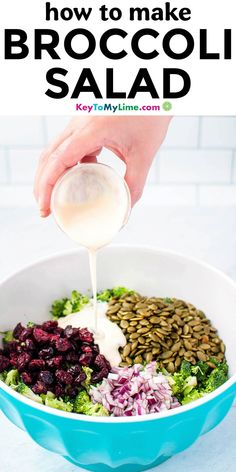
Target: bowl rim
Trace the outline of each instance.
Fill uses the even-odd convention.
[[[157,413],[146,414],[138,416],[120,417],[102,417],[88,416],[80,414],[68,412],[51,408],[45,405],[42,405],[31,400],[16,392],[0,380],[0,389],[17,400],[17,401],[35,408],[37,410],[59,417],[67,418],[71,420],[93,423],[106,423],[110,424],[119,423],[137,423],[162,419],[177,415],[183,414],[207,403],[219,396],[235,384],[236,385],[236,372],[220,387],[214,391],[199,399],[186,405]],[[229,284],[236,290],[236,282],[223,272],[217,268],[197,258],[174,251],[153,246],[126,244],[113,244],[101,249],[103,250],[124,249],[145,251],[162,255],[172,256],[200,266],[219,276]],[[33,267],[55,259],[72,255],[86,252],[85,248],[80,247],[62,251],[58,251],[47,256],[38,258],[34,261],[4,278],[0,282],[0,287],[14,277]],[[235,388],[235,397],[236,395],[236,387]]]

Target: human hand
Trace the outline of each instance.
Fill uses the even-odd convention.
[[[65,171],[80,162],[93,162],[104,147],[112,151],[121,159],[126,163],[126,170],[125,179],[130,190],[132,205],[141,197],[147,176],[151,165],[157,151],[164,140],[171,118],[151,116],[146,117],[138,116],[125,116],[117,117],[93,116],[91,117],[80,117],[72,119],[68,126],[48,148],[43,153],[40,159],[35,179],[34,192],[39,205],[41,217],[47,217],[50,213],[50,203],[52,190],[58,179]]]

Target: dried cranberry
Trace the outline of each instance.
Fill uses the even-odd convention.
[[[50,334],[46,332],[40,328],[37,327],[33,329],[33,335],[36,341],[40,343],[49,342],[50,338]]]
[[[72,366],[68,369],[68,372],[72,374],[74,376],[75,376],[81,373],[81,367],[77,364],[76,364]]]
[[[73,363],[77,363],[79,360],[79,355],[75,352],[72,351],[67,353],[65,358],[66,360],[67,361]]]
[[[6,357],[2,355],[0,355],[0,372],[2,372],[9,367],[10,363],[10,360]]]
[[[32,376],[27,372],[23,372],[21,373],[21,377],[22,381],[27,385],[30,385],[32,382]]]
[[[69,373],[61,369],[58,369],[55,374],[57,381],[63,384],[69,385],[70,384],[73,382],[73,378],[72,374]]]
[[[18,355],[15,353],[10,353],[10,365],[14,367],[17,367],[18,359]]]
[[[70,387],[66,389],[66,395],[67,395],[72,398],[77,396],[78,392],[78,389],[75,387]]]
[[[79,328],[73,328],[72,339],[75,341],[80,341],[80,335],[81,329]]]
[[[64,328],[62,328],[58,326],[58,327],[54,329],[53,333],[56,335],[57,335],[61,336],[64,330],[62,329]]]
[[[51,320],[44,322],[42,325],[42,329],[48,332],[54,332],[54,329],[58,327],[58,322],[56,321]]]
[[[13,332],[13,337],[16,339],[18,339],[23,329],[24,329],[22,325],[20,324],[22,323],[18,323],[14,329]]]
[[[69,339],[73,336],[74,329],[73,329],[71,325],[68,325],[64,330],[64,336]]]
[[[22,343],[23,342],[27,339],[31,337],[29,336],[32,336],[33,330],[33,328],[23,328],[20,334],[19,335],[19,339]]]
[[[83,345],[81,347],[81,351],[84,353],[92,353],[93,351],[93,350],[91,346]]]
[[[82,342],[85,342],[91,344],[89,343],[93,343],[94,340],[93,335],[93,334],[89,332],[87,328],[82,328],[84,329],[80,329],[79,338]]]
[[[49,368],[56,368],[60,367],[61,364],[63,359],[61,355],[57,356],[56,356],[52,358],[46,360],[46,363]]]
[[[89,366],[91,362],[93,357],[92,354],[93,353],[83,353],[85,354],[81,354],[79,358],[79,363],[84,366]]]
[[[18,343],[16,347],[16,351],[18,355],[24,352],[24,348],[25,344],[23,342],[22,344]]]
[[[47,385],[51,385],[54,381],[54,377],[52,373],[50,371],[44,370],[45,371],[41,371],[39,375],[39,380],[46,384]]]
[[[20,373],[21,372],[24,370],[31,360],[31,355],[25,352],[24,352],[18,356],[17,363],[17,367]]]
[[[58,340],[60,337],[60,335],[58,334],[54,334],[48,333],[49,339],[50,344],[56,345],[55,344]]]
[[[60,352],[66,352],[71,349],[72,346],[70,342],[65,338],[60,338],[56,341],[55,345],[56,349]]]
[[[42,382],[41,381],[37,381],[33,387],[32,388],[33,392],[36,394],[45,394],[47,393],[47,389],[46,385]]]
[[[18,342],[16,341],[12,341],[8,343],[7,344],[4,349],[5,352],[16,352],[17,350]]]
[[[62,385],[57,384],[54,389],[54,394],[55,392],[56,397],[61,397],[65,394],[65,390],[64,387],[60,386]]]
[[[77,385],[79,385],[86,380],[86,374],[83,372],[81,372],[74,380],[74,384]]]
[[[109,373],[109,370],[105,369],[103,369],[99,372],[93,372],[91,378],[91,383],[97,383],[101,381],[102,381],[102,379],[107,377]]]
[[[99,354],[100,350],[99,352],[99,346],[96,344],[94,344],[92,348],[93,349],[93,353],[95,354]]]
[[[45,361],[42,359],[33,359],[35,360],[31,360],[29,364],[29,369],[32,370],[39,370],[44,368],[45,366]]]
[[[25,344],[25,349],[30,351],[34,351],[36,347],[32,339],[26,339]]]
[[[45,348],[39,351],[38,356],[41,358],[46,359],[51,358],[54,354],[54,349],[51,347],[47,348]]]
[[[112,369],[111,368],[110,364],[102,354],[98,354],[95,359],[94,364],[97,367],[101,369],[102,369],[106,368],[108,371]]]

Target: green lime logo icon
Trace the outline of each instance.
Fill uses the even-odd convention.
[[[172,109],[172,105],[171,102],[167,101],[166,101],[162,104],[162,108],[166,111],[168,112],[169,111]]]

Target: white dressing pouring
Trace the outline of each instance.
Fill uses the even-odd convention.
[[[59,180],[54,189],[52,199],[54,216],[59,226],[72,240],[88,249],[93,298],[93,307],[87,307],[85,312],[81,311],[68,323],[68,316],[63,321],[67,319],[67,324],[74,326],[74,322],[79,323],[79,316],[83,318],[83,326],[78,325],[78,327],[88,327],[93,333],[100,350],[113,365],[118,365],[121,360],[118,349],[125,344],[125,338],[119,327],[106,318],[105,314],[99,315],[101,308],[97,301],[97,272],[96,268],[97,252],[100,248],[110,243],[115,236],[126,222],[130,211],[130,196],[128,188],[124,180],[111,168],[103,164],[83,163],[74,167]],[[114,364],[114,357],[118,363]],[[111,325],[114,325],[113,332]],[[91,318],[91,308],[93,313]]]

